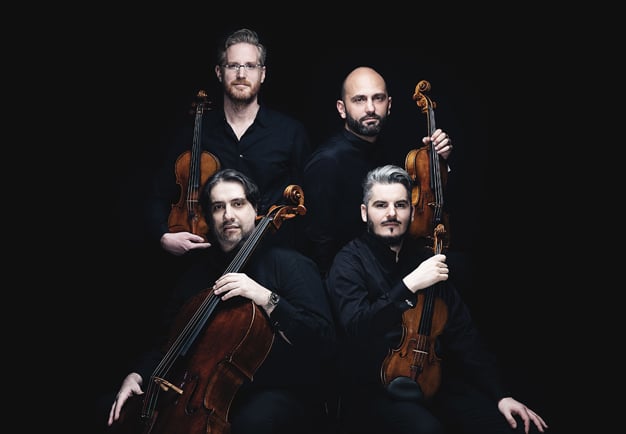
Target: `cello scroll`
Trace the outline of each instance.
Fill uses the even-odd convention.
[[[131,396],[123,408],[119,420],[111,429],[117,434],[230,434],[229,410],[235,395],[244,381],[250,381],[271,350],[274,339],[274,332],[265,314],[252,300],[242,297],[223,300],[209,287],[197,294],[182,307],[175,319],[164,356],[145,384],[145,394]],[[291,185],[286,188],[283,195],[292,205],[273,205],[266,215],[262,217],[222,274],[239,272],[251,257],[263,236],[270,227],[279,229],[283,221],[305,213],[303,192],[299,186]]]

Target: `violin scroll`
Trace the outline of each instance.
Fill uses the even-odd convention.
[[[426,80],[422,80],[417,83],[413,96],[413,100],[415,100],[418,107],[421,108],[422,113],[427,114],[429,109],[430,108],[435,109],[437,104],[433,101],[426,95],[423,93],[431,90],[431,84]]]
[[[402,391],[412,390],[412,396],[416,399],[430,399],[438,390],[441,380],[441,360],[436,351],[436,342],[446,324],[448,315],[447,307],[438,294],[438,284],[418,292],[417,297],[417,304],[404,312],[402,316],[402,339],[399,346],[390,350],[381,367],[381,381],[390,394]],[[413,237],[423,239],[433,239],[433,252],[437,254],[443,252],[448,236],[446,232],[448,216],[443,211],[443,188],[447,178],[446,162],[437,154],[432,143],[410,151],[405,160],[405,167],[414,183],[411,195],[414,217],[409,230]],[[435,129],[434,109],[435,105],[424,93],[430,90],[430,83],[424,79],[417,83],[413,97],[417,105],[427,117],[428,135],[432,136]]]
[[[206,91],[201,88],[196,95],[196,99],[192,102],[189,110],[189,114],[192,115],[203,112],[203,111],[212,109],[212,104],[213,104],[211,100],[209,100],[208,95]]]
[[[411,198],[414,209],[414,217],[410,227],[410,233],[413,237],[431,240],[437,224],[442,223],[449,228],[449,216],[444,210],[444,187],[447,181],[447,165],[446,160],[439,156],[432,143],[410,151],[405,160],[405,167],[414,182]],[[431,83],[426,80],[421,80],[416,85],[413,97],[417,105],[426,116],[428,135],[432,136],[436,129],[435,120],[435,111],[436,103],[429,98],[425,93],[431,89]]]
[[[268,216],[274,215],[273,216],[272,222],[275,229],[279,229],[283,221],[297,216],[306,214],[306,208],[304,205],[304,194],[302,188],[297,185],[293,184],[286,187],[283,193],[283,197],[296,205],[273,205],[268,212]]]

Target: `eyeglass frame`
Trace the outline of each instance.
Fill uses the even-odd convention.
[[[247,64],[230,63],[226,63],[228,64],[222,64],[221,66],[226,70],[234,72],[238,72],[242,67],[247,72],[251,72],[260,69],[264,68],[264,65],[259,63],[255,64],[245,63]]]

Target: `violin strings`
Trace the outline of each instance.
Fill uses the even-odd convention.
[[[435,196],[435,206],[434,213],[435,225],[441,221],[441,215],[443,203],[442,184],[440,172],[440,160],[438,155],[434,148],[434,144],[431,142],[432,149],[430,154],[431,158],[431,163],[430,163],[432,186]],[[429,134],[432,135],[436,128],[435,123],[435,114],[431,104],[429,107],[428,114]]]
[[[198,198],[198,191],[200,184],[200,151],[201,135],[202,109],[203,105],[199,104],[196,112],[193,142],[190,165],[190,174],[188,190],[189,194],[187,201],[188,210],[189,216],[194,215],[194,211]]]

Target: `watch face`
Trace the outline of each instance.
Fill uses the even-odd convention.
[[[279,299],[279,298],[278,294],[274,293],[272,293],[270,297],[270,300],[271,304],[276,305],[278,303]]]

